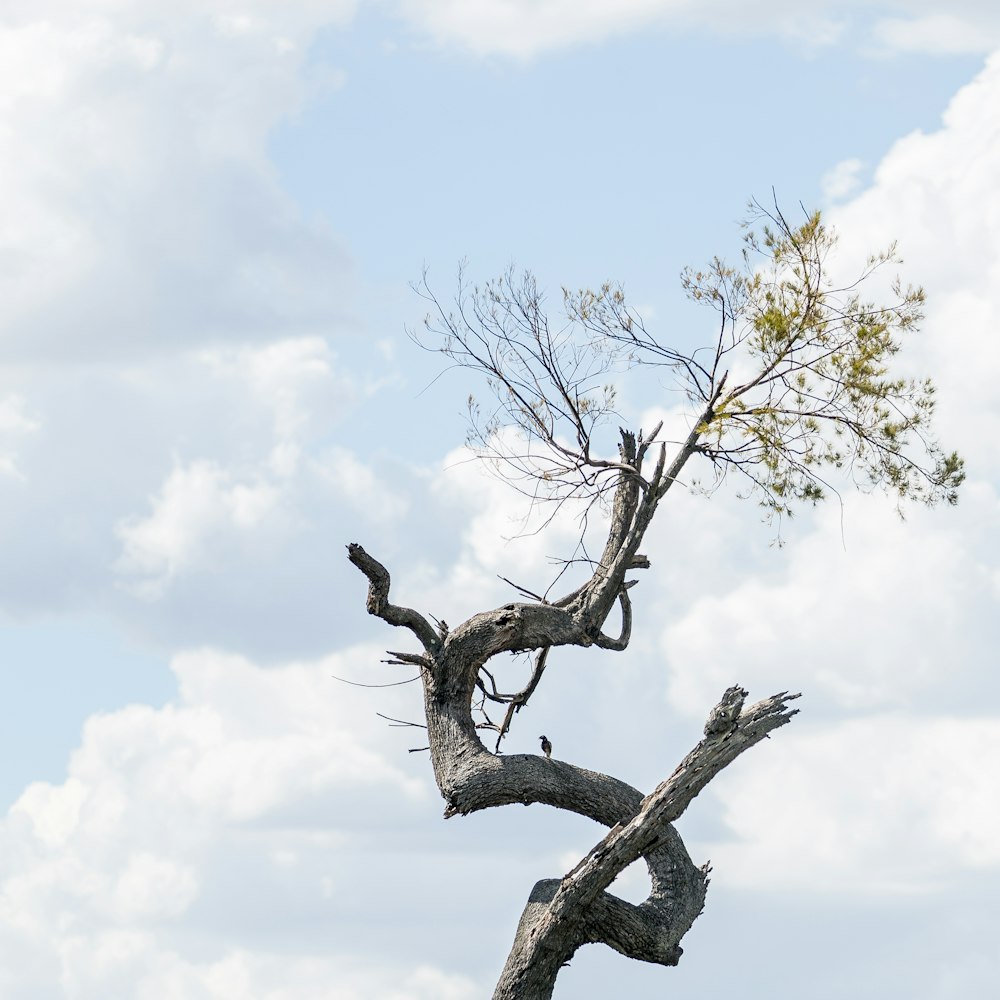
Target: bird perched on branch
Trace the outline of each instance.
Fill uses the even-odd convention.
[[[548,738],[543,734],[540,738],[541,748],[547,758],[551,759],[552,749],[552,745]]]

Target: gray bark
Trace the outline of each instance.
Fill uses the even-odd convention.
[[[668,469],[662,446],[650,477],[641,475],[647,444],[623,431],[621,450],[622,465],[605,550],[589,582],[558,601],[515,602],[474,616],[451,631],[433,626],[419,612],[389,602],[389,571],[357,544],[348,545],[349,560],[369,579],[367,611],[392,625],[410,629],[423,651],[392,653],[396,660],[420,667],[432,767],[449,817],[501,805],[542,803],[584,815],[610,828],[608,834],[566,876],[540,881],[531,892],[493,1000],[544,1000],[551,997],[559,970],[584,943],[602,943],[633,959],[675,966],[682,953],[680,941],[704,907],[708,869],[696,867],[672,824],[714,775],[797,713],[786,704],[799,695],[777,694],[743,710],[743,688],[731,687],[709,714],[704,737],[661,785],[647,797],[621,780],[540,755],[492,753],[481,743],[471,709],[481,668],[495,654],[570,645],[620,650],[628,645],[633,621],[626,574],[650,564],[637,550],[660,501],[698,445],[699,429],[712,417],[709,406]],[[606,892],[618,874],[641,856],[651,877],[651,895],[638,906]],[[622,628],[618,638],[604,634],[605,621],[617,603],[622,609]]]

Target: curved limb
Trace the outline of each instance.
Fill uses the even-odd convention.
[[[678,943],[702,909],[708,874],[700,869],[682,885],[676,869],[656,885],[647,902],[636,907],[608,894],[605,890],[625,867],[657,847],[666,848],[670,839],[678,837],[671,824],[717,773],[779,726],[785,725],[798,710],[789,708],[787,702],[800,696],[783,692],[755,704],[741,714],[726,735],[714,732],[704,738],[658,788],[643,800],[640,810],[626,823],[618,823],[563,879],[538,882],[521,919],[516,938],[494,995],[494,1000],[547,1000],[551,995],[559,969],[583,943],[600,941],[634,958],[661,964],[676,964],[682,952]],[[658,855],[659,867],[677,862],[677,846]],[[720,705],[733,699],[729,689]],[[709,719],[719,713],[717,705]]]
[[[408,627],[421,642],[427,652],[433,655],[440,648],[441,640],[437,632],[425,618],[413,609],[394,605],[389,602],[390,576],[387,569],[377,560],[372,557],[357,542],[347,545],[349,561],[365,574],[369,581],[369,587],[366,604],[369,613],[380,618],[390,625]],[[393,653],[398,657],[403,654]]]

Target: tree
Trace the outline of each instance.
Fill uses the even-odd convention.
[[[494,1000],[550,998],[560,968],[583,944],[601,942],[629,957],[670,966],[679,962],[681,940],[704,906],[709,871],[694,864],[672,824],[718,772],[797,713],[789,704],[800,695],[781,692],[745,708],[746,691],[735,683],[708,714],[703,739],[647,797],[620,780],[541,755],[501,755],[501,742],[543,678],[551,650],[560,646],[626,650],[633,624],[630,574],[651,565],[639,548],[662,501],[689,462],[697,461],[708,475],[696,488],[712,491],[734,473],[772,521],[836,492],[835,477],[906,501],[955,503],[964,472],[958,454],[943,452],[931,434],[934,385],[893,371],[894,356],[921,319],[923,291],[892,282],[892,299],[880,305],[862,298],[860,286],[896,258],[894,247],[868,258],[854,283],[837,287],[828,275],[835,238],[816,212],[794,227],[781,212],[753,204],[739,269],[715,259],[705,270],[684,272],[686,294],[718,312],[718,331],[711,345],[686,354],[655,339],[615,285],[563,294],[564,323],[551,327],[535,278],[511,271],[479,288],[461,278],[453,307],[445,308],[424,282],[419,289],[431,304],[422,343],[486,380],[492,399],[488,412],[470,395],[469,445],[550,518],[569,507],[581,518],[580,546],[567,562],[587,567],[583,584],[556,599],[515,584],[523,599],[477,614],[453,629],[390,601],[390,573],[358,544],[348,546],[349,559],[368,579],[367,611],[391,625],[408,628],[422,648],[417,652],[390,652],[391,662],[419,667],[432,766],[449,817],[513,803],[543,803],[590,817],[611,830],[568,874],[537,883],[528,898]],[[674,443],[661,438],[662,422],[647,433],[619,428],[616,456],[601,439],[615,408],[615,381],[638,367],[661,367],[691,406],[687,435]],[[606,891],[617,875],[640,856],[647,863],[652,889],[646,902],[633,906]],[[528,684],[515,693],[501,692],[488,663],[503,652],[533,655]],[[592,560],[584,543],[584,529],[595,513],[606,518],[603,553]],[[617,605],[622,618],[615,636],[605,626]],[[492,752],[479,737],[487,730],[497,734]],[[504,717],[492,720],[489,705],[501,705]]]

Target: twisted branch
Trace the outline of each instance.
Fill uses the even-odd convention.
[[[710,715],[706,730],[713,730],[681,762],[670,777],[643,801],[639,810],[627,823],[619,822],[563,879],[538,882],[523,913],[514,944],[494,994],[494,1000],[545,1000],[550,997],[559,969],[582,943],[602,942],[631,957],[666,965],[676,965],[681,953],[679,942],[699,913],[707,884],[706,871],[687,872],[687,893],[679,895],[675,870],[667,881],[671,891],[660,883],[642,906],[629,905],[604,891],[627,866],[661,844],[666,847],[677,836],[671,825],[709,781],[740,754],[789,721],[798,710],[789,708],[787,702],[800,696],[784,692],[759,702],[738,717],[724,735],[711,726],[712,719],[727,712],[738,688],[730,688]],[[659,856],[660,863],[674,861],[670,850]],[[678,895],[687,904],[682,915],[677,912]]]
[[[368,613],[385,621],[390,625],[407,627],[416,635],[428,653],[433,654],[439,649],[441,644],[438,634],[426,619],[413,609],[394,605],[389,602],[390,575],[384,566],[368,554],[360,544],[352,543],[347,546],[349,560],[367,576],[369,583],[366,605]],[[398,658],[404,654],[393,653]]]

